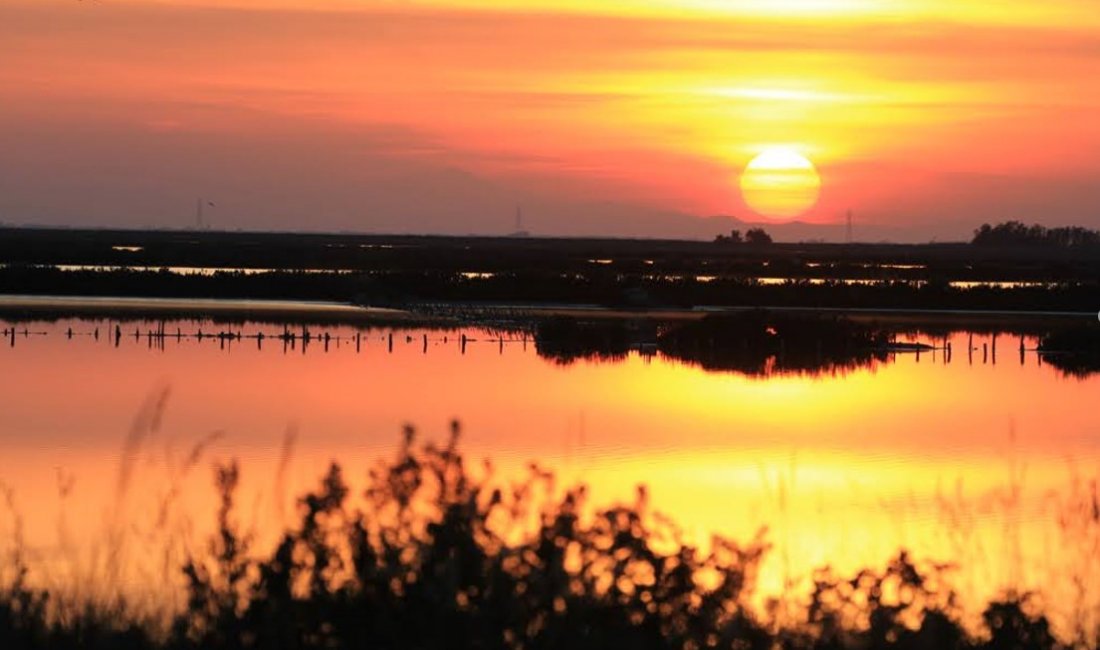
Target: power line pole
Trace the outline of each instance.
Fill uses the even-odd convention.
[[[209,229],[209,225],[204,217],[204,208],[208,206],[211,207],[216,207],[213,201],[206,201],[201,198],[198,198],[196,204],[196,230],[200,230]]]

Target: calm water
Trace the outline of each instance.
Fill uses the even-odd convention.
[[[372,329],[355,345],[356,329],[328,328],[331,338],[289,348],[277,340],[168,339],[161,347],[126,324],[116,348],[112,322],[20,323],[18,337],[0,347],[0,479],[10,490],[15,513],[0,509],[0,540],[21,524],[27,547],[52,568],[41,579],[61,584],[92,574],[112,547],[122,545],[128,583],[153,591],[166,590],[164,540],[197,548],[214,517],[210,466],[214,459],[240,458],[246,476],[241,517],[264,542],[291,520],[295,495],[314,485],[328,461],[339,460],[357,488],[370,463],[394,453],[402,425],[412,423],[424,436],[442,439],[454,417],[463,424],[462,446],[469,457],[491,457],[502,479],[518,476],[532,460],[592,486],[595,503],[632,499],[638,482],[649,485],[653,507],[672,515],[703,544],[712,531],[746,538],[765,525],[776,548],[761,579],[773,592],[824,563],[845,570],[882,562],[901,547],[961,565],[956,578],[965,593],[984,598],[1005,587],[1039,587],[1053,595],[1070,595],[1069,575],[1082,575],[1098,586],[1097,524],[1066,522],[1064,514],[1100,474],[1100,377],[1066,378],[1030,351],[1020,358],[1017,338],[1000,336],[996,360],[982,349],[988,337],[974,336],[975,353],[967,355],[967,333],[953,334],[950,364],[941,353],[908,354],[842,375],[747,378],[634,354],[621,362],[559,365],[539,357],[531,340],[499,340],[489,332],[469,330],[464,350],[458,332],[396,331]],[[163,395],[165,408],[148,432],[140,422],[143,409]],[[169,323],[165,331],[218,331],[210,323]],[[238,329],[278,335],[282,327],[247,325]]]

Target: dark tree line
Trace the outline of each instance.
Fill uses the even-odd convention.
[[[972,244],[982,246],[1038,246],[1068,248],[1100,247],[1100,232],[1077,226],[1048,228],[1039,224],[1027,225],[1018,221],[1008,221],[996,225],[984,224],[974,231]]]
[[[748,229],[743,236],[740,230],[736,229],[731,230],[729,235],[719,234],[715,239],[715,243],[724,244],[746,244],[752,246],[761,246],[774,243],[771,237],[764,229],[758,227]]]

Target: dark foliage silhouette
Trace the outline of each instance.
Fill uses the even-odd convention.
[[[773,243],[771,236],[766,231],[761,228],[749,228],[745,234],[745,241],[748,245],[759,246],[769,245]]]
[[[215,468],[221,499],[215,532],[206,553],[191,558],[183,568],[188,587],[187,603],[165,635],[157,635],[115,611],[90,608],[62,624],[51,619],[48,594],[27,587],[21,558],[16,576],[0,593],[0,646],[7,648],[644,648],[815,649],[838,648],[913,648],[1049,649],[1062,647],[1027,595],[1009,596],[986,607],[979,630],[969,631],[963,623],[957,595],[946,578],[949,567],[916,562],[903,551],[882,570],[866,569],[847,579],[822,568],[807,599],[761,609],[752,605],[757,571],[769,548],[763,531],[745,544],[716,536],[705,553],[686,542],[673,522],[649,510],[646,490],[639,488],[635,503],[591,511],[584,486],[558,491],[552,474],[532,465],[527,479],[508,485],[494,480],[490,465],[475,477],[458,451],[458,424],[446,445],[420,444],[408,428],[396,459],[373,468],[360,506],[355,506],[341,467],[332,464],[316,491],[300,499],[298,520],[269,554],[257,554],[235,518],[234,495],[241,475],[235,462]]]
[[[737,229],[732,229],[729,235],[720,234],[716,236],[714,242],[718,244],[742,244],[744,241],[741,231]]]
[[[1008,221],[996,225],[984,224],[974,231],[972,244],[980,246],[1019,246],[1065,248],[1093,248],[1100,247],[1100,232],[1077,226],[1049,228],[1036,224],[1030,226],[1018,221]]]

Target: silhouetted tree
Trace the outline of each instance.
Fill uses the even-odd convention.
[[[975,230],[971,244],[983,246],[1041,246],[1065,248],[1094,247],[1100,245],[1100,232],[1076,226],[1068,227],[1047,228],[1038,224],[1028,225],[1012,220],[995,225],[985,224]]]
[[[747,244],[756,246],[763,245],[767,245],[773,243],[771,236],[761,228],[751,228],[745,232],[745,240]]]
[[[715,242],[723,244],[739,244],[743,243],[743,238],[740,230],[736,229],[733,229],[728,236],[720,234],[716,237]]]

